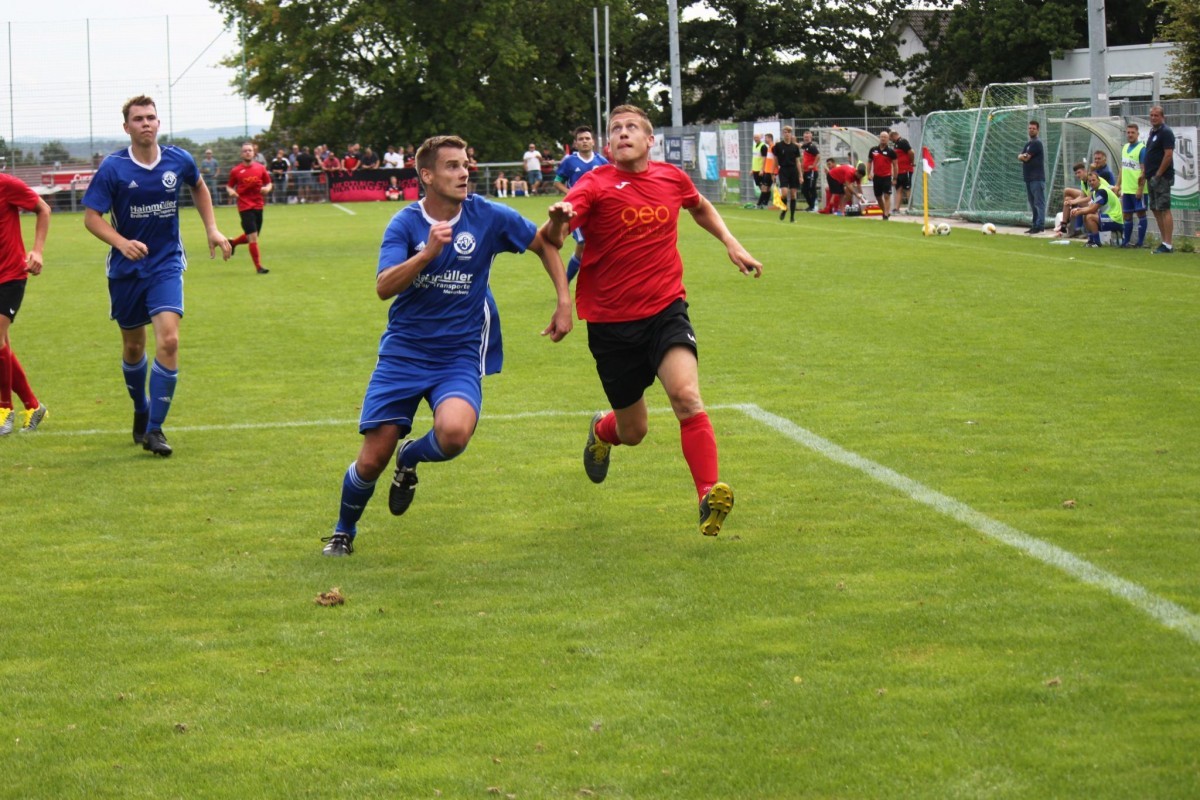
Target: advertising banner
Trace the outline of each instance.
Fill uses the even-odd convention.
[[[418,196],[418,179],[416,170],[411,168],[387,169],[361,170],[353,172],[338,172],[328,173],[326,177],[329,182],[329,198],[331,202],[360,202],[381,201],[386,199],[386,192],[394,176],[405,200],[416,200]]]
[[[1171,204],[1174,209],[1200,210],[1200,181],[1198,177],[1197,148],[1197,128],[1192,128],[1175,129],[1176,146],[1173,154],[1175,177],[1171,192]]]

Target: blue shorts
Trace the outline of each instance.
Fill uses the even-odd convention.
[[[539,171],[526,171],[526,181],[531,187],[542,180],[542,173]]]
[[[585,240],[582,228],[576,228],[571,234],[575,241],[580,244],[583,244]]]
[[[109,279],[110,309],[110,318],[117,321],[121,329],[134,329],[150,324],[154,316],[163,312],[176,312],[181,318],[184,314],[183,289],[183,271],[162,272],[148,277],[134,276],[117,279]]]
[[[1147,209],[1144,196],[1140,199],[1135,194],[1128,193],[1121,195],[1121,201],[1123,213],[1127,214],[1141,212],[1145,212]]]
[[[1107,215],[1105,214],[1099,214],[1099,230],[1103,232],[1123,232],[1123,223],[1116,222]]]
[[[380,356],[370,379],[364,399],[359,424],[361,434],[385,424],[399,425],[402,438],[410,432],[415,414],[423,398],[434,412],[442,402],[451,398],[459,398],[467,401],[474,409],[477,417],[481,415],[482,397],[481,377],[477,358],[464,358],[450,364],[431,366],[427,364],[389,356]]]

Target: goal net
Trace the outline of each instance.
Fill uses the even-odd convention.
[[[1115,175],[1124,138],[1124,119],[1117,117],[1091,118],[1091,86],[1088,80],[989,85],[984,89],[978,109],[930,113],[924,122],[921,145],[930,149],[937,166],[929,181],[930,214],[1009,224],[1028,223],[1030,213],[1021,167],[1016,158],[1028,140],[1028,122],[1038,120],[1045,154],[1047,217],[1052,220],[1055,206],[1061,203],[1062,189],[1075,181],[1070,168],[1077,161],[1091,162],[1094,150],[1105,150]],[[1108,102],[1113,113],[1119,110],[1120,100],[1149,98],[1156,95],[1156,76],[1151,73],[1110,77]],[[923,201],[921,186],[913,186],[913,208]]]

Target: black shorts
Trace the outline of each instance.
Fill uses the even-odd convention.
[[[843,183],[827,176],[827,186],[829,191],[834,195],[840,195],[844,193],[844,188]]]
[[[873,188],[877,199],[885,195],[891,194],[892,190],[892,180],[890,175],[886,176],[873,178]]]
[[[898,173],[896,180],[896,189],[910,190],[912,182],[912,173],[904,172],[906,173]]]
[[[696,337],[687,313],[688,304],[680,298],[658,314],[642,320],[616,323],[587,323],[589,348],[596,362],[597,371],[612,409],[624,409],[636,403],[656,378],[658,368],[667,352],[673,347],[683,345],[697,353]]]
[[[242,230],[246,234],[255,234],[261,232],[263,224],[263,209],[248,209],[239,212]]]
[[[797,189],[801,188],[801,182],[798,168],[794,166],[790,167],[781,167],[778,173],[778,180],[780,189],[792,188]]]
[[[10,321],[14,320],[22,304],[27,282],[24,278],[0,284],[0,315],[8,317]]]

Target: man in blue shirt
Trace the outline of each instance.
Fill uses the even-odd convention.
[[[342,484],[340,512],[333,534],[325,539],[324,556],[352,555],[358,522],[400,439],[407,436],[422,398],[433,410],[433,426],[422,438],[405,441],[396,454],[396,469],[389,494],[389,509],[395,516],[406,512],[416,492],[418,463],[452,460],[466,448],[474,432],[482,406],[481,376],[501,370],[499,323],[488,283],[492,261],[498,253],[534,251],[540,258],[555,287],[558,301],[550,324],[542,333],[557,342],[569,333],[573,324],[568,282],[558,253],[563,241],[547,223],[541,230],[511,209],[469,192],[467,143],[454,135],[428,138],[417,151],[416,164],[426,197],[395,214],[385,231],[377,268],[377,294],[383,301],[394,298],[380,343],[378,362],[368,384],[358,427],[364,439],[357,458],[347,469]]]
[[[1173,154],[1175,147],[1175,137],[1172,130],[1166,125],[1162,106],[1154,106],[1148,114],[1152,126],[1147,139],[1144,157],[1144,174],[1148,191],[1148,205],[1155,218],[1162,243],[1152,254],[1173,254],[1173,217],[1171,209],[1171,188],[1174,182]]]
[[[193,202],[204,223],[211,259],[218,247],[227,261],[232,247],[217,228],[210,194],[190,153],[180,148],[156,144],[160,123],[153,99],[139,95],[123,105],[124,130],[130,137],[130,147],[110,154],[99,166],[83,198],[85,228],[111,248],[106,259],[112,318],[119,324],[122,336],[124,381],[134,404],[133,440],[146,450],[165,458],[173,453],[162,430],[177,384],[179,327],[183,312],[183,275],[187,262],[180,237],[178,209],[182,185],[190,186]],[[146,325],[153,325],[155,336],[155,360],[149,372],[149,398],[147,392]],[[111,212],[111,222],[102,215]]]
[[[565,195],[583,175],[595,168],[609,163],[607,159],[594,152],[595,141],[592,129],[587,126],[581,126],[574,131],[574,143],[575,151],[561,161],[557,171],[554,187]],[[581,265],[584,246],[584,236],[581,230],[577,229],[571,234],[576,242],[575,251],[567,266],[568,283],[575,277]]]
[[[1027,187],[1027,196],[1032,212],[1032,226],[1024,233],[1037,234],[1044,230],[1045,194],[1044,147],[1039,137],[1040,123],[1036,120],[1030,120],[1028,124],[1029,140],[1017,158],[1023,165],[1023,177]]]

